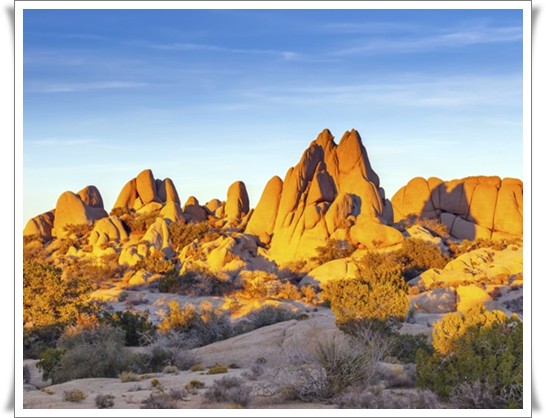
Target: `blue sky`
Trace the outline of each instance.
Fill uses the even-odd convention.
[[[228,186],[237,179],[246,182],[252,206],[256,205],[267,180],[274,175],[283,176],[322,129],[329,128],[338,141],[346,130],[357,128],[388,197],[415,176],[436,176],[446,180],[478,174],[523,177],[522,95],[522,11],[515,10],[32,10],[24,10],[24,221],[55,206],[58,196],[65,190],[77,191],[89,184],[97,185],[109,211],[123,185],[145,168],[151,168],[156,178],[172,178],[183,201],[193,194],[203,203],[215,197],[225,199]]]

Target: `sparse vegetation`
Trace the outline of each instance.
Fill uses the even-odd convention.
[[[111,408],[114,406],[114,402],[115,396],[114,396],[110,394],[106,395],[100,394],[95,397],[95,405],[100,409],[104,409]]]
[[[380,387],[373,387],[373,388],[361,391],[352,391],[342,394],[332,401],[342,409],[434,409],[439,407],[439,402],[437,397],[432,391],[417,391],[417,393],[398,393],[384,390]]]
[[[320,246],[316,248],[317,255],[310,259],[320,265],[328,262],[334,260],[349,257],[356,249],[353,245],[346,241],[342,240],[332,239],[328,239],[324,246]]]
[[[226,373],[228,372],[228,368],[224,366],[219,364],[216,364],[208,369],[207,374],[211,375],[212,374],[221,374]]]
[[[122,383],[133,382],[137,382],[141,380],[141,376],[133,372],[127,371],[123,371],[119,376],[120,380]]]
[[[87,397],[85,393],[78,389],[68,391],[64,391],[63,396],[63,400],[66,402],[71,402],[78,403],[82,401]]]
[[[189,391],[193,391],[197,389],[201,389],[205,387],[205,383],[201,381],[197,380],[192,380],[185,385],[185,389]]]
[[[152,322],[148,318],[147,314],[141,314],[137,312],[127,310],[125,311],[117,311],[111,314],[109,313],[103,313],[101,319],[103,323],[123,329],[125,336],[125,346],[141,346],[155,339],[156,329]]]
[[[128,355],[124,347],[124,332],[120,329],[107,326],[100,326],[96,328],[80,329],[74,327],[68,328],[59,340],[57,349],[49,349],[43,352],[37,365],[43,372],[43,379],[51,379],[54,384],[65,382],[71,380],[90,377],[116,377],[126,366]]]
[[[509,318],[500,311],[489,312],[482,306],[477,306],[463,315],[456,313],[448,314],[443,320],[436,323],[433,330],[433,341],[434,353],[429,355],[420,350],[417,355],[417,383],[419,387],[432,389],[445,399],[451,397],[461,404],[474,402],[479,396],[483,396],[483,403],[487,404],[490,399],[494,399],[495,408],[522,408],[523,378],[523,324],[516,318]],[[462,381],[468,386],[460,386]]]
[[[245,385],[242,379],[230,376],[225,376],[218,380],[215,380],[212,386],[207,389],[204,394],[205,399],[212,402],[227,402],[244,407],[248,406],[251,400],[251,388],[247,385]]]

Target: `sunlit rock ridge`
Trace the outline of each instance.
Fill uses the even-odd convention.
[[[348,241],[356,247],[370,249],[393,246],[401,242],[404,237],[395,224],[411,217],[435,218],[445,224],[453,238],[461,239],[522,237],[523,227],[523,184],[519,179],[479,176],[447,181],[434,177],[413,179],[393,195],[392,203],[387,198],[357,130],[346,131],[337,144],[329,130],[325,129],[312,141],[295,166],[289,168],[283,179],[276,175],[268,181],[255,208],[251,209],[244,181],[234,179],[227,191],[225,201],[214,199],[202,205],[195,196],[189,196],[183,206],[172,179],[155,179],[151,169],[145,169],[124,185],[108,217],[99,190],[94,186],[88,186],[77,193],[67,191],[60,196],[55,208],[29,220],[24,230],[24,236],[38,236],[45,240],[65,237],[71,225],[88,225],[94,227],[88,243],[98,248],[109,242],[127,240],[129,234],[118,217],[128,212],[138,215],[152,214],[158,218],[145,231],[146,244],[167,253],[171,252],[168,225],[173,222],[208,222],[212,226],[238,232],[232,247],[245,242],[245,251],[256,252],[253,242],[260,248],[260,254],[280,265],[315,256],[317,247],[323,246],[328,239]],[[137,246],[122,251],[120,259],[137,261],[146,250]]]

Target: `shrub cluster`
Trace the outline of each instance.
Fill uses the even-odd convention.
[[[281,299],[298,300],[301,298],[301,294],[296,286],[287,280],[279,279],[276,275],[262,271],[247,272],[249,273],[243,278],[242,289],[239,296],[250,299]]]
[[[247,407],[251,400],[251,388],[247,385],[245,385],[243,380],[239,378],[230,376],[225,376],[220,379],[214,381],[213,385],[206,390],[204,394],[205,399],[212,402],[228,402],[243,407]]]
[[[219,229],[213,228],[206,222],[194,223],[174,222],[169,225],[169,231],[172,244],[175,251],[177,252],[197,239],[201,244],[215,240],[221,236],[221,232]]]
[[[490,405],[481,407],[508,408],[522,408],[523,370],[523,324],[516,317],[510,318],[500,311],[489,312],[482,306],[477,306],[463,315],[455,313],[449,314],[441,321],[436,323],[433,330],[433,341],[434,353],[430,355],[422,351],[417,352],[417,383],[419,387],[432,389],[445,399],[452,398],[459,404],[475,404]]]
[[[174,332],[179,334],[183,334],[188,341],[193,341],[194,346],[200,346],[205,345],[228,338],[232,335],[232,326],[227,313],[215,309],[210,302],[206,301],[202,302],[197,309],[193,304],[187,304],[182,307],[177,301],[171,301],[168,305],[168,312],[166,317],[158,326],[158,330],[163,333]]]
[[[400,394],[384,391],[381,387],[360,391],[352,391],[336,397],[333,401],[339,408],[344,409],[433,409],[438,408],[439,401],[437,396],[433,392],[426,390],[420,390],[415,393]]]
[[[214,274],[208,269],[204,267],[197,267],[187,271],[180,275],[175,272],[165,274],[159,281],[159,292],[178,293],[190,296],[221,296],[230,293],[236,289],[234,282],[229,279],[223,279]]]
[[[101,321],[112,326],[121,328],[125,334],[125,346],[139,346],[147,344],[155,338],[156,328],[148,318],[148,314],[140,314],[140,313],[127,310],[128,311],[117,311],[111,314],[107,313],[102,313]]]
[[[311,261],[317,262],[319,264],[323,264],[333,260],[345,258],[350,256],[356,249],[353,245],[348,242],[344,240],[328,239],[324,246],[316,247],[316,253],[317,255],[311,258]]]

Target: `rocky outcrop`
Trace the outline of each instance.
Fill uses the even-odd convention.
[[[147,169],[141,172],[134,178],[127,182],[118,196],[113,208],[124,208],[137,210],[153,202],[164,204],[168,202],[174,202],[180,206],[180,200],[176,189],[171,179],[167,178],[165,180],[155,179],[151,170]]]
[[[250,219],[245,232],[251,234],[258,236],[261,242],[265,244],[269,244],[274,227],[283,187],[283,181],[277,176],[272,177],[266,185],[259,201]]]
[[[88,243],[93,246],[100,246],[109,242],[121,242],[128,239],[128,235],[119,218],[115,216],[112,216],[100,219],[96,222],[92,231],[88,239]]]
[[[521,237],[523,232],[523,185],[520,180],[508,178],[502,180],[498,177],[476,176],[457,180],[445,181],[432,177],[427,180],[420,177],[412,179],[408,184],[400,189],[392,198],[392,204],[395,222],[414,216],[438,219],[448,227],[450,234],[456,238],[473,240],[478,238],[493,239],[499,239],[513,237]]]
[[[54,218],[55,210],[51,210],[35,217],[30,219],[27,223],[23,232],[23,236],[36,236],[47,240],[52,237],[52,231],[54,222]]]
[[[289,169],[282,184],[279,179],[270,181],[263,194],[264,204],[259,206],[249,221],[247,232],[256,235],[266,241],[271,237],[270,254],[275,261],[283,263],[316,255],[316,248],[322,245],[330,237],[348,237],[348,231],[356,222],[356,218],[360,216],[364,219],[372,219],[382,224],[389,223],[389,212],[385,207],[384,193],[379,184],[379,178],[372,168],[359,134],[354,130],[345,133],[338,145],[334,142],[334,138],[328,130],[324,130],[310,145],[296,166]],[[274,210],[264,208],[269,201],[273,203]],[[366,244],[356,239],[358,245]]]
[[[199,202],[197,198],[191,195],[186,202],[183,209],[183,213],[188,220],[196,222],[202,222],[206,220],[208,216],[206,211],[203,207],[199,205]]]
[[[58,199],[55,211],[53,227],[51,232],[53,237],[64,238],[67,234],[66,227],[69,225],[74,225],[91,224],[95,221],[108,215],[102,207],[88,205],[83,201],[81,195],[68,191],[62,194]],[[95,200],[88,200],[98,206],[98,202],[102,203],[102,199],[98,190],[91,185],[87,190],[96,190]]]
[[[306,286],[319,287],[324,285],[329,282],[344,279],[353,279],[359,277],[360,273],[357,265],[354,261],[347,259],[336,259],[328,262],[310,271],[300,282],[300,286]]]
[[[236,222],[241,220],[249,211],[249,199],[245,184],[241,181],[237,181],[228,187],[227,198],[225,208],[225,214],[230,222]]]

